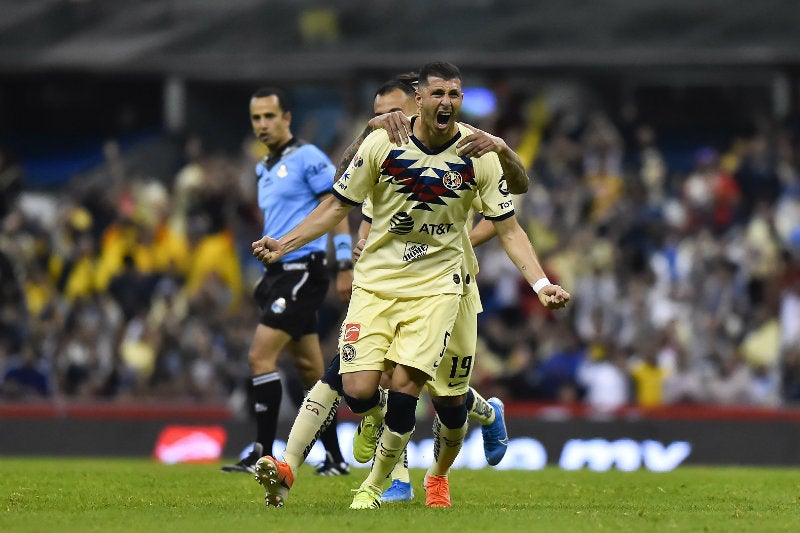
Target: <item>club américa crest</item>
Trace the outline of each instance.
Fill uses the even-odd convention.
[[[442,182],[445,187],[450,190],[456,190],[460,188],[463,182],[462,176],[459,172],[451,170],[445,173],[442,177]]]

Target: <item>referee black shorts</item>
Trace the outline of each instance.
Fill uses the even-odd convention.
[[[260,324],[287,332],[295,340],[299,340],[302,336],[318,332],[318,311],[326,296],[330,282],[325,253],[316,252],[299,260],[268,265],[265,273],[255,289],[254,298],[260,309]]]

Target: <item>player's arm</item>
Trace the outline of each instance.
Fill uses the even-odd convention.
[[[350,229],[349,220],[346,215],[333,229],[332,236],[334,247],[337,274],[336,279],[336,291],[339,297],[344,301],[349,301],[352,290],[353,276],[353,262],[351,258],[352,240]],[[326,195],[320,199],[322,200],[331,195]]]
[[[359,240],[366,240],[369,234],[371,227],[371,223],[366,220],[362,220],[359,226],[358,232],[358,236]]]
[[[366,126],[360,135],[354,139],[345,151],[338,162],[333,181],[337,182],[344,173],[363,142],[372,131],[370,127]]]
[[[478,223],[474,225],[469,234],[470,241],[473,248],[482,244],[494,237],[497,233],[494,224],[485,218],[482,218]]]
[[[345,151],[340,159],[335,172],[334,183],[343,175],[352,159],[357,152],[363,142],[370,133],[375,130],[381,128],[385,129],[389,136],[390,141],[398,146],[407,142],[410,129],[410,119],[400,111],[393,111],[372,118],[362,132],[350,145]]]
[[[365,220],[362,220],[359,226],[358,235],[359,239],[355,247],[353,248],[352,253],[353,261],[357,262],[361,255],[365,246],[367,237],[371,228],[371,223]]]
[[[502,245],[508,256],[519,270],[523,276],[537,294],[540,301],[544,306],[553,309],[563,308],[570,299],[570,294],[561,287],[551,283],[548,279],[526,234],[513,215],[505,219],[493,221]]]
[[[529,179],[521,159],[506,143],[501,137],[496,136],[465,123],[461,123],[474,133],[463,138],[457,145],[459,155],[466,157],[479,157],[494,151],[498,156],[510,193],[515,194],[522,194],[528,191]]]
[[[329,232],[341,222],[353,208],[353,204],[347,203],[333,195],[327,195],[315,209],[299,224],[278,240],[267,235],[252,243],[253,255],[265,264],[273,263],[284,255],[301,247],[311,241]]]

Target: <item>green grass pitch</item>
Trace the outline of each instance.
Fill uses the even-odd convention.
[[[265,508],[262,489],[249,475],[220,473],[218,464],[184,464],[168,466],[144,459],[0,458],[0,495],[4,503],[0,519],[0,533],[42,532],[53,533],[113,532],[221,533],[341,532],[418,533],[519,532],[599,533],[606,532],[800,532],[800,469],[732,468],[683,466],[670,473],[565,471],[554,467],[539,471],[457,470],[451,474],[452,509],[427,509],[421,487],[422,470],[411,470],[417,499],[408,503],[385,504],[380,510],[350,511],[351,491],[366,477],[367,469],[354,469],[349,477],[315,477],[307,464],[301,471],[285,508]]]

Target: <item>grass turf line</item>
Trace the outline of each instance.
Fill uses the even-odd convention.
[[[144,459],[1,458],[0,463],[0,495],[4,504],[0,517],[0,531],[7,533],[46,532],[50,533],[123,532],[127,533],[282,532],[321,531],[328,533],[372,531],[383,533],[551,532],[592,533],[628,531],[665,532],[798,532],[798,505],[800,501],[800,469],[732,468],[683,466],[670,473],[564,471],[553,467],[541,471],[457,470],[451,474],[452,509],[427,509],[421,484],[424,470],[411,470],[416,497],[412,503],[386,504],[377,511],[349,511],[352,492],[365,477],[368,470],[355,468],[350,476],[318,477],[305,465],[285,507],[278,509],[264,507],[263,490],[248,474],[221,474],[219,464],[163,465]]]

